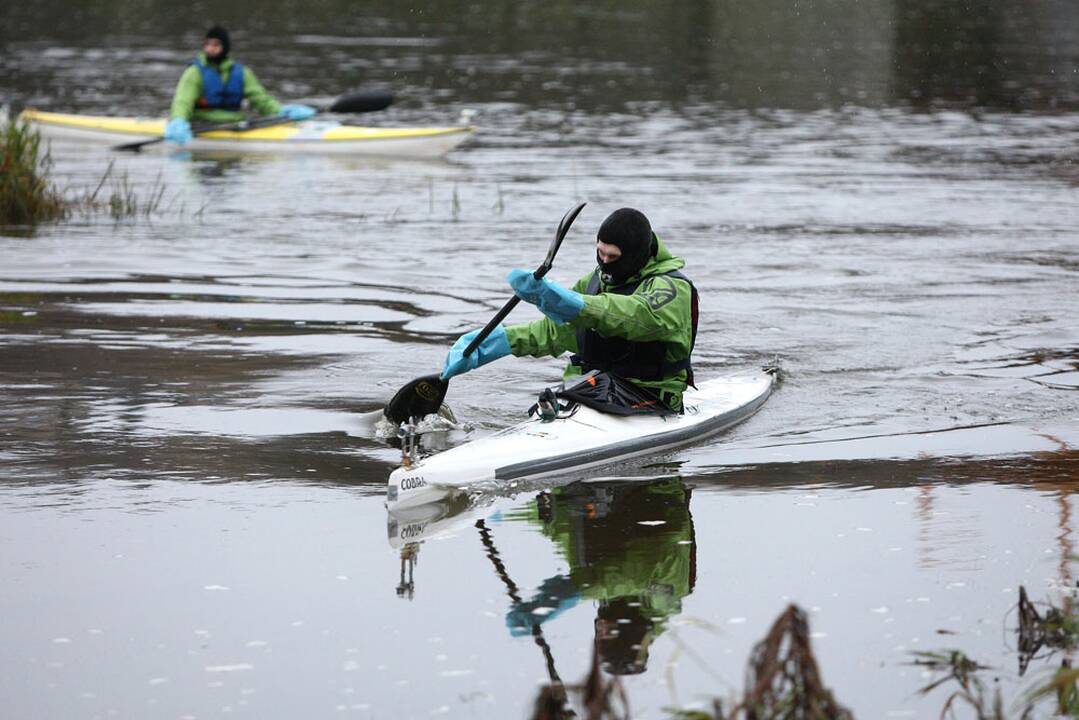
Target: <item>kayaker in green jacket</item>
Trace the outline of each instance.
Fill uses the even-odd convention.
[[[626,380],[654,395],[673,411],[681,411],[683,392],[692,381],[690,358],[695,339],[697,310],[696,293],[690,281],[678,271],[686,264],[672,254],[653,232],[647,218],[636,209],[622,208],[609,215],[597,233],[597,267],[568,290],[545,278],[536,280],[530,271],[514,269],[507,278],[519,298],[536,305],[546,317],[529,323],[496,328],[469,357],[462,353],[479,331],[472,331],[459,338],[448,355],[441,377],[446,379],[508,355],[542,357],[574,352],[563,376],[568,379],[595,369]]]
[[[214,25],[205,35],[203,49],[184,71],[176,87],[164,136],[166,140],[182,144],[192,140],[191,121],[218,123],[237,122],[243,120],[242,102],[246,100],[252,110],[260,115],[278,115],[297,121],[311,117],[317,111],[309,106],[296,104],[282,105],[264,89],[252,70],[228,57],[231,47],[229,33],[224,27]]]
[[[537,587],[531,599],[516,601],[506,615],[507,625],[514,636],[531,635],[536,625],[544,625],[584,600],[596,603],[595,638],[604,670],[615,675],[638,674],[646,669],[650,643],[663,632],[670,618],[681,612],[682,600],[692,592],[695,583],[696,549],[692,519],[689,509],[691,492],[678,477],[650,483],[578,483],[544,493],[521,512],[508,515],[509,520],[523,520],[540,525],[543,534],[552,539],[568,564],[568,573],[550,576]]]

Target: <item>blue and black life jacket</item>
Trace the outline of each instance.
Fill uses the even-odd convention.
[[[571,363],[580,366],[583,373],[594,369],[612,373],[624,378],[651,381],[664,379],[684,370],[687,374],[687,384],[695,387],[690,356],[671,362],[666,361],[667,350],[670,344],[663,341],[633,341],[619,337],[605,337],[593,329],[583,328],[577,330],[578,353],[571,357]],[[614,293],[628,296],[634,294],[640,284],[654,278],[669,277],[681,279],[691,286],[691,317],[692,321],[691,352],[696,339],[699,313],[699,303],[697,290],[688,278],[678,271],[648,275],[634,284],[626,284],[609,290]],[[597,295],[600,291],[600,276],[597,268],[586,287],[585,295]]]
[[[196,102],[196,108],[201,109],[214,109],[239,110],[244,98],[244,76],[243,67],[239,62],[234,62],[230,69],[227,82],[223,84],[218,70],[214,67],[203,64],[197,57],[193,62],[199,69],[202,77],[203,91],[202,95]]]

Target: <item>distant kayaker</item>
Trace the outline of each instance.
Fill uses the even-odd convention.
[[[245,119],[241,107],[243,101],[247,100],[251,109],[260,115],[279,115],[295,121],[307,119],[316,113],[316,109],[305,105],[295,104],[282,105],[263,88],[252,70],[229,57],[231,46],[229,34],[225,28],[215,25],[208,30],[204,38],[203,49],[182,74],[176,88],[164,137],[169,141],[184,144],[192,139],[191,121],[212,122],[236,122]]]
[[[597,267],[568,290],[545,278],[536,281],[531,271],[512,269],[507,280],[519,298],[536,305],[546,317],[524,324],[497,327],[468,358],[462,353],[479,331],[472,331],[459,338],[448,355],[442,374],[443,379],[468,371],[507,355],[540,357],[574,353],[563,376],[567,379],[595,370],[629,383],[671,410],[681,412],[683,391],[693,382],[690,358],[696,334],[697,296],[691,282],[679,272],[685,261],[671,254],[654,233],[646,216],[638,210],[623,207],[610,215],[600,226],[596,242]]]

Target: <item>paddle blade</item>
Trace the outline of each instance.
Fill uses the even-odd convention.
[[[122,151],[139,152],[142,147],[163,142],[164,137],[147,140],[143,140],[114,146],[111,149],[115,151]]]
[[[362,113],[383,110],[393,102],[393,95],[387,90],[369,90],[343,96],[336,101],[328,108],[328,112],[341,113]]]
[[[439,411],[448,389],[448,380],[444,380],[438,375],[429,375],[413,380],[401,388],[393,397],[386,406],[383,412],[386,417],[395,424],[403,423],[414,417],[420,418]]]
[[[587,204],[583,202],[568,210],[560,222],[556,231],[554,239],[549,247],[547,255],[543,263],[533,276],[538,279],[542,277],[549,271],[552,266],[554,258],[574,221]]]

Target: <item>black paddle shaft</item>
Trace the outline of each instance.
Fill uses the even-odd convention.
[[[393,94],[385,90],[368,90],[339,97],[331,106],[316,111],[320,113],[326,112],[350,114],[357,113],[374,112],[387,108],[393,101]],[[192,126],[192,136],[215,131],[241,131],[267,127],[294,122],[286,117],[270,117],[254,120],[245,120],[229,123],[206,123]],[[162,137],[122,144],[111,148],[118,151],[138,151],[143,147],[163,142],[166,138]]]
[[[544,277],[552,267],[553,261],[571,225],[587,203],[580,203],[565,214],[559,225],[544,262],[533,272],[533,277],[538,280]],[[468,357],[513,310],[521,300],[520,296],[514,295],[470,343],[464,351],[463,356]]]
[[[443,379],[438,373],[414,379],[405,385],[394,395],[384,409],[384,416],[397,425],[412,419],[438,412],[448,390],[449,379]],[[581,203],[569,211],[561,221],[543,264],[535,271],[534,277],[541,278],[549,271],[555,256],[572,223],[586,204]],[[521,300],[515,295],[477,336],[464,352],[466,356],[473,352],[476,348],[512,310]]]
[[[519,589],[509,576],[506,568],[494,543],[492,535],[484,520],[479,520],[474,524],[478,530],[487,555],[495,569],[496,573],[505,585],[510,599],[517,605],[522,603]],[[563,683],[555,667],[552,651],[544,636],[540,623],[535,623],[530,630],[536,644],[543,653],[548,673],[551,681],[559,694],[558,698],[564,706],[567,700]]]

